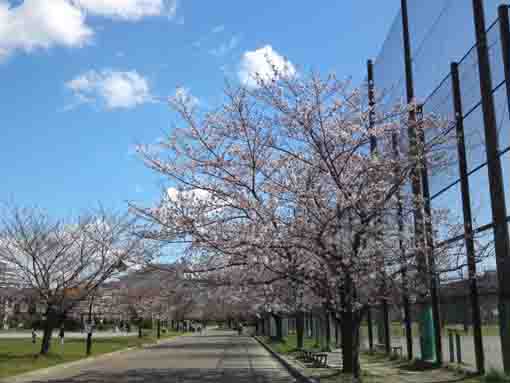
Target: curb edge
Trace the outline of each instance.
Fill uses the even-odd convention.
[[[287,369],[292,376],[299,382],[306,383],[318,383],[315,379],[308,377],[302,374],[298,369],[293,366],[284,358],[275,351],[268,345],[256,336],[253,336],[254,339]]]

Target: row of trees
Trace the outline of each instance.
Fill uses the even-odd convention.
[[[33,302],[44,305],[44,323],[41,353],[45,355],[49,352],[53,330],[61,325],[69,312],[82,302],[92,298],[104,283],[125,272],[132,266],[141,262],[151,251],[140,237],[133,235],[133,219],[125,214],[115,214],[99,209],[72,219],[53,219],[50,214],[40,209],[9,206],[2,211],[0,238],[0,261],[5,263],[12,274],[13,281],[20,290],[20,296],[27,295]]]
[[[433,266],[431,248],[425,233],[432,224],[430,210],[420,194],[411,192],[419,189],[426,169],[451,165],[443,154],[441,142],[423,143],[427,130],[442,131],[443,123],[430,117],[417,117],[415,105],[382,108],[372,93],[357,89],[331,75],[324,79],[317,75],[288,77],[274,66],[274,76],[257,77],[257,87],[227,87],[223,104],[214,111],[202,112],[196,103],[181,97],[171,99],[171,106],[178,112],[179,123],[160,147],[140,146],[139,151],[146,165],[169,181],[157,207],[131,206],[133,212],[148,224],[142,235],[147,239],[184,248],[184,260],[193,279],[207,282],[211,287],[229,289],[229,299],[247,303],[252,312],[291,312],[302,318],[302,312],[313,306],[320,306],[332,313],[341,326],[344,370],[359,377],[359,330],[363,315],[371,305],[427,295],[430,284],[440,270],[453,270],[460,266],[459,259],[451,256],[455,252],[446,248],[436,251]],[[436,234],[458,229],[458,223],[451,220],[447,211],[433,215]],[[302,319],[297,321],[298,333],[302,333]]]
[[[296,314],[299,344],[303,338],[303,313],[314,306],[332,314],[341,326],[344,370],[359,378],[359,326],[366,311],[375,304],[425,298],[433,281],[442,272],[450,272],[464,265],[462,254],[449,246],[433,249],[431,239],[462,228],[445,210],[432,212],[421,192],[427,170],[451,166],[442,140],[423,140],[429,131],[442,132],[445,124],[429,116],[418,116],[415,104],[388,108],[377,101],[374,92],[356,89],[332,75],[324,79],[317,75],[288,77],[275,66],[273,76],[257,77],[257,87],[227,87],[223,104],[214,111],[202,112],[195,101],[181,95],[170,101],[179,115],[179,124],[159,146],[141,146],[139,150],[146,166],[167,178],[169,184],[157,206],[130,205],[130,215],[115,215],[100,209],[72,220],[55,220],[37,210],[12,208],[2,214],[0,238],[0,259],[13,268],[24,286],[36,291],[47,310],[42,353],[48,352],[52,331],[74,306],[92,296],[103,283],[123,273],[133,265],[148,266],[169,278],[154,278],[151,285],[132,286],[129,301],[132,312],[180,310],[187,313],[197,306],[197,296],[205,297],[201,308],[211,319],[283,312]],[[174,267],[161,266],[161,245],[174,245],[184,255]]]

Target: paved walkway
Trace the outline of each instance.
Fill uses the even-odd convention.
[[[136,382],[167,383],[287,383],[295,381],[282,366],[262,347],[253,338],[242,336],[240,337],[231,332],[210,330],[207,335],[186,336],[146,349],[126,353],[76,369],[70,368],[31,382],[44,383],[48,382],[69,383],[132,383]]]
[[[485,358],[485,364],[486,370],[494,369],[503,370],[502,354],[499,336],[483,336],[483,342]],[[462,331],[461,336],[461,349],[463,368],[470,370],[475,371],[476,367],[476,362],[474,348],[474,341],[472,335],[465,335]],[[442,335],[443,355],[443,361],[449,364],[450,350],[449,340],[447,335]],[[403,348],[403,355],[407,356],[407,345],[405,337],[402,336],[398,337],[393,336],[391,340],[392,344],[397,345],[401,345]],[[419,337],[413,337],[413,346],[414,356],[418,358],[421,356],[419,340]],[[364,338],[363,343],[365,349],[368,349],[368,340]]]

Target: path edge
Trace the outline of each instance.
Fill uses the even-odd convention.
[[[172,342],[184,335],[180,335],[174,337],[160,340],[155,343],[149,343],[143,344],[139,347],[131,347],[124,349],[91,357],[87,357],[70,362],[58,364],[50,367],[39,369],[16,375],[0,378],[0,383],[28,383],[35,379],[42,379],[48,375],[71,368],[83,366],[105,359],[107,359],[133,351],[154,347],[160,344]]]
[[[284,357],[279,354],[263,341],[257,336],[253,336],[254,339],[271,354],[272,357],[274,358],[287,369],[290,374],[299,382],[306,383],[316,383],[318,382],[314,379],[306,376],[300,371],[289,363]]]

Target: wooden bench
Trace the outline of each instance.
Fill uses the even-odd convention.
[[[401,345],[391,345],[390,348],[392,350],[392,354],[395,354],[401,356],[403,355],[403,346]],[[386,352],[386,346],[385,344],[377,343],[373,345],[375,346],[376,351],[381,352]]]
[[[327,367],[328,355],[327,353],[313,353],[312,356],[313,360],[320,366],[323,367]]]
[[[322,367],[327,367],[328,353],[314,352],[304,349],[300,349],[296,351],[300,352],[299,353],[298,359],[302,359],[306,362],[310,362]]]
[[[392,353],[392,354],[397,355],[399,355],[401,358],[403,355],[403,346],[401,345],[393,345],[392,347],[391,345]]]

